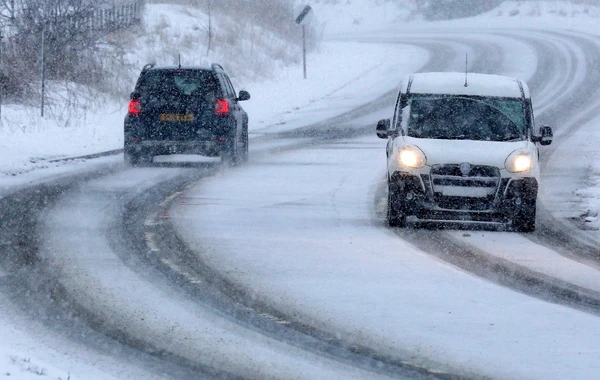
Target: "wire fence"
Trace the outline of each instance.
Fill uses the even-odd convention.
[[[144,7],[147,0],[114,0],[111,5],[104,2],[92,3],[88,6],[85,6],[85,11],[76,8],[72,11],[62,12],[60,22],[67,23],[68,26],[77,30],[110,31],[124,29],[141,24]],[[20,8],[12,2],[10,6],[0,4],[0,26],[4,35],[10,36],[13,29],[17,26],[22,24],[22,19],[32,10],[27,7]],[[43,9],[42,4],[39,9]]]
[[[106,76],[104,69],[107,58],[99,47],[106,41],[105,36],[111,33],[134,28],[142,23],[146,0],[106,0],[92,1],[56,0],[51,4],[45,0],[28,0],[28,2],[13,2],[0,0],[0,96],[5,102],[8,98],[17,101],[30,98],[35,91],[40,77],[55,80],[62,80],[89,85],[100,85]],[[74,2],[77,6],[71,6]]]
[[[145,2],[144,0],[134,0],[129,2],[117,5],[107,8],[101,8],[97,9],[88,17],[80,21],[93,30],[106,31],[122,29],[126,29],[132,26],[139,25],[142,19],[142,13]]]

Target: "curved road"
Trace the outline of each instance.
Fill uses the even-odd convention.
[[[34,317],[51,316],[48,327],[103,354],[123,356],[133,367],[153,368],[152,376],[186,378],[208,377],[251,378],[479,377],[485,375],[474,366],[462,366],[439,354],[425,352],[421,355],[378,336],[376,344],[357,344],[357,337],[339,335],[336,321],[318,321],[279,307],[282,302],[269,299],[236,277],[237,267],[228,272],[207,258],[221,254],[217,246],[190,241],[188,234],[180,238],[179,224],[170,222],[174,215],[169,209],[173,201],[201,178],[213,176],[235,177],[237,172],[210,166],[188,167],[161,167],[134,169],[116,167],[32,188],[3,198],[0,203],[2,232],[2,265],[11,275],[4,278],[2,287]],[[397,37],[361,38],[366,42],[412,43],[429,50],[431,58],[422,71],[455,70],[462,64],[465,50],[469,52],[472,71],[509,74],[519,70],[529,75],[539,124],[550,119],[555,126],[557,143],[600,112],[598,56],[598,39],[574,33],[500,30],[496,31],[417,32]],[[598,244],[581,238],[577,243],[542,203],[538,230],[534,235],[500,234],[516,252],[540,252],[541,248],[553,250],[570,265],[580,265],[591,271],[587,281],[528,264],[494,245],[460,231],[394,230],[397,236],[446,261],[478,276],[538,297],[599,314],[600,288],[592,278],[599,265]],[[323,123],[289,132],[267,135],[253,140],[256,160],[274,155],[267,147],[272,140],[281,141],[288,152],[313,149],[327,137],[327,142],[373,133],[373,126],[353,121],[390,108],[395,93],[387,93],[381,99]],[[535,71],[515,63],[510,44],[534,51],[537,58]],[[559,142],[543,155],[546,162],[561,148]],[[175,210],[180,210],[188,200],[182,195]],[[224,239],[235,232],[224,230],[217,237]],[[217,205],[223,200],[216,198],[201,201]],[[375,208],[380,207],[381,191],[376,193]],[[32,296],[22,305],[23,294]],[[440,254],[439,246],[451,247]],[[380,215],[374,217],[381,230]]]

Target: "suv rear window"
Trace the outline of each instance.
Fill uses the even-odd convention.
[[[205,96],[207,95],[220,96],[218,83],[212,71],[183,69],[184,70],[153,70],[149,71],[141,77],[138,86],[138,91],[143,94],[161,97],[170,96],[174,97],[191,96]]]

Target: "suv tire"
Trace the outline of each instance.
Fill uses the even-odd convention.
[[[246,162],[248,161],[249,157],[249,141],[248,130],[247,126],[245,126],[242,139],[243,143],[242,153],[242,157],[241,161],[245,163]]]
[[[235,166],[240,162],[240,158],[239,145],[236,138],[234,137],[222,153],[222,162],[226,163],[230,166]]]
[[[124,163],[130,166],[140,166],[141,160],[141,158],[139,154],[129,153],[125,152],[124,155]]]

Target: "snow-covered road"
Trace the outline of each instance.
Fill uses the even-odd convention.
[[[148,378],[147,372],[128,368],[152,364],[155,378],[171,377],[175,367],[179,378],[220,375],[259,378],[372,378],[376,376],[414,377],[421,375],[527,378],[588,378],[597,373],[598,307],[582,313],[583,305],[558,299],[559,304],[546,301],[553,293],[543,289],[515,291],[503,272],[482,270],[477,262],[460,265],[453,259],[462,254],[496,260],[510,270],[593,295],[600,294],[599,264],[580,250],[568,251],[570,241],[559,237],[560,248],[546,234],[559,222],[568,230],[573,227],[561,219],[576,211],[564,196],[586,174],[587,166],[576,162],[563,177],[556,175],[593,130],[599,113],[598,39],[578,33],[516,30],[428,30],[400,33],[396,30],[336,38],[337,43],[386,44],[400,49],[393,55],[403,59],[380,69],[378,80],[347,84],[358,88],[349,92],[338,89],[298,110],[298,117],[253,130],[250,164],[237,168],[191,167],[112,168],[113,172],[66,186],[64,194],[42,188],[27,199],[48,198],[32,205],[28,216],[39,239],[24,244],[36,260],[20,267],[20,274],[49,284],[57,300],[76,307],[79,336],[95,333],[128,348],[117,354],[107,349],[89,354],[88,364],[96,362],[95,355],[123,355],[123,369],[102,365],[100,370],[113,377]],[[374,136],[375,121],[391,114],[395,85],[402,75],[418,70],[462,70],[465,52],[469,52],[470,70],[518,76],[529,81],[539,122],[552,122],[559,143],[544,153],[546,167],[540,232],[531,236],[492,231],[390,230],[382,221],[385,143]],[[54,323],[61,333],[70,321]],[[598,251],[598,243],[586,241],[588,248]],[[133,361],[128,349],[142,354]],[[213,299],[201,292],[214,292]]]
[[[442,256],[451,255],[442,244],[432,256],[401,239],[384,226],[376,207],[384,207],[377,192],[383,180],[384,144],[370,137],[354,140],[329,142],[292,152],[260,158],[228,175],[204,180],[181,196],[170,214],[184,239],[204,261],[253,297],[271,305],[299,324],[306,324],[338,334],[346,344],[364,347],[392,357],[410,357],[424,366],[465,371],[493,377],[541,378],[589,377],[596,373],[597,340],[600,336],[596,316],[536,299],[494,284],[497,274],[491,271],[481,279],[447,264]],[[525,73],[532,60],[538,62],[537,69],[529,75],[539,119],[556,121],[557,136],[568,136],[577,126],[568,121],[598,111],[597,88],[589,85],[598,81],[589,49],[597,49],[598,41],[581,35],[538,32],[507,32],[497,39],[487,35],[473,39],[488,39],[502,48],[501,62],[510,62],[509,68],[491,66],[481,55],[477,64],[493,72]],[[566,256],[544,246],[543,235],[532,239],[525,235],[489,231],[440,233],[424,230],[407,240],[427,240],[432,235],[445,235],[441,241],[451,240],[509,263],[511,267],[549,277],[549,282],[564,282],[596,293],[600,288],[599,263],[580,262],[576,255]],[[521,40],[535,52],[532,59],[524,59],[520,68],[515,66],[512,38]],[[544,195],[565,191],[564,187],[555,182],[544,187]],[[570,167],[572,178],[585,174]],[[546,207],[553,209],[557,205],[554,199]]]

